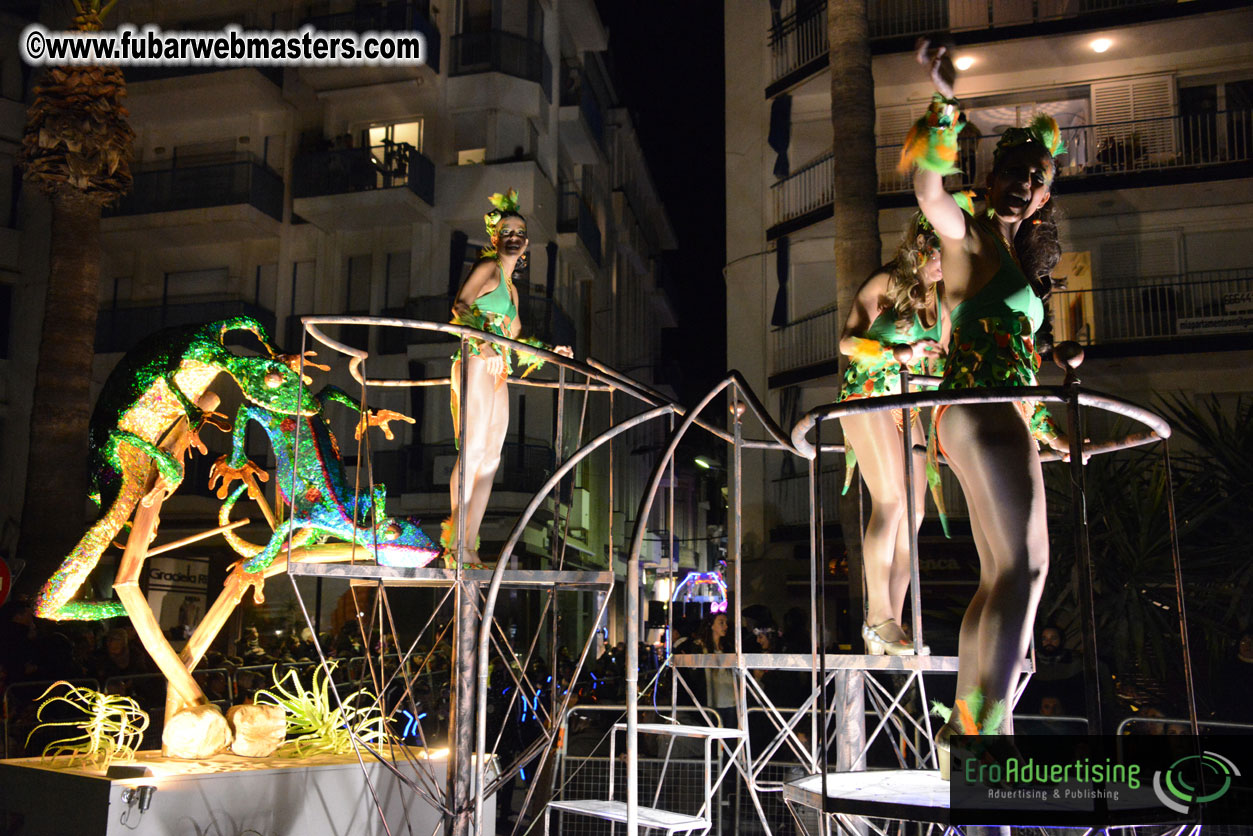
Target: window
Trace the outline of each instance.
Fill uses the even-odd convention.
[[[372,125],[366,129],[367,144],[373,149],[380,148],[389,144],[405,144],[421,152],[423,145],[423,120],[418,119],[411,121],[388,124]]]
[[[977,100],[966,112],[969,124],[959,136],[959,165],[968,177],[980,183],[991,169],[995,140],[1009,128],[1025,126],[1038,114],[1047,114],[1055,119],[1061,129],[1068,152],[1061,163],[1068,168],[1086,165],[1090,157],[1081,127],[1092,123],[1091,108],[1087,94],[1073,95],[1073,91],[1060,91],[1066,98],[1052,98],[1047,94],[1032,94],[1018,101],[993,102],[980,106]]]
[[[410,260],[411,256],[409,250],[387,253],[386,258],[386,264],[384,298],[384,307],[390,309],[402,307],[408,299],[409,294]]]
[[[1180,136],[1181,151],[1188,163],[1209,163],[1249,159],[1253,137],[1253,80],[1224,81],[1204,83],[1192,83],[1179,88]]]

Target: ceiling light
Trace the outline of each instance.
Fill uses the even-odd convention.
[[[955,67],[960,71],[967,71],[977,60],[973,57],[968,55],[964,55],[957,58],[954,63]]]
[[[1090,45],[1093,50],[1097,53],[1105,53],[1112,45],[1112,41],[1108,38],[1099,38],[1092,41]]]

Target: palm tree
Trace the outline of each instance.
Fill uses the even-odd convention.
[[[1202,711],[1221,702],[1221,660],[1229,657],[1241,632],[1249,629],[1250,602],[1253,597],[1253,568],[1246,557],[1252,531],[1248,512],[1253,493],[1253,403],[1241,397],[1232,409],[1225,409],[1212,395],[1209,399],[1160,398],[1161,410],[1173,426],[1171,484],[1173,488],[1192,661],[1199,670],[1196,684]],[[1157,696],[1179,704],[1182,687],[1179,624],[1170,539],[1166,472],[1159,450],[1150,448],[1093,458],[1085,469],[1088,529],[1096,593],[1098,652],[1123,679],[1160,692]],[[1061,513],[1049,523],[1052,534],[1052,563],[1039,621],[1065,623],[1077,612],[1073,528],[1070,513]],[[1050,472],[1050,508],[1069,509],[1070,486],[1063,470]],[[1129,428],[1119,424],[1110,433],[1116,438]]]
[[[99,292],[101,210],[131,189],[130,162],[134,137],[122,101],[126,91],[123,75],[118,67],[75,66],[50,68],[35,86],[35,97],[28,110],[21,155],[25,176],[47,195],[51,208],[51,246],[48,284],[31,414],[29,458],[22,523],[17,553],[27,564],[22,585],[27,590],[44,581],[79,535],[87,491],[86,464],[91,378]],[[74,0],[74,30],[100,31],[102,18],[117,0]]]
[[[835,228],[834,265],[837,309],[846,314],[862,282],[881,265],[878,219],[875,147],[875,106],[866,0],[828,0],[828,31],[834,159],[833,163],[834,189],[833,211]],[[861,616],[861,541],[855,494],[851,492],[840,508],[841,525],[849,558],[850,614],[854,621],[851,635],[859,635]]]

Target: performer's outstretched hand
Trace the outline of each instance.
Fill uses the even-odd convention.
[[[937,91],[946,98],[953,99],[956,74],[956,70],[952,62],[950,47],[924,37],[919,39],[916,45],[916,58],[919,63],[928,69],[928,73]]]

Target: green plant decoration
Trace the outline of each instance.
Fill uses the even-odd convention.
[[[329,673],[338,663],[333,661],[314,671],[310,688],[304,688],[296,669],[289,669],[281,678],[274,667],[274,689],[256,691],[255,702],[280,706],[286,713],[290,738],[280,750],[281,754],[300,757],[312,754],[343,754],[353,750],[353,739],[365,743],[374,743],[388,739],[384,718],[377,708],[375,699],[364,689],[354,691],[343,698],[338,706],[333,706],[329,686]]]
[[[114,761],[132,761],[142,737],[149,724],[149,717],[131,697],[107,694],[61,681],[52,684],[38,699],[42,700],[35,717],[42,722],[27,737],[27,743],[40,730],[57,727],[70,727],[81,731],[80,735],[53,741],[44,747],[41,757],[55,760],[59,757],[68,757],[67,766],[87,766],[106,771]],[[77,719],[43,722],[43,713],[49,706],[60,702],[85,715]],[[66,693],[44,700],[53,690],[63,685],[68,689]]]

